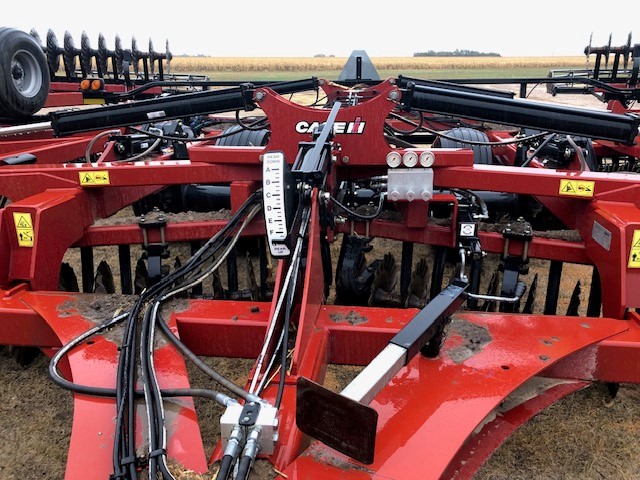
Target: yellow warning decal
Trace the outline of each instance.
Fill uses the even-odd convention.
[[[640,230],[635,230],[634,232],[629,255],[628,268],[640,268]]]
[[[26,212],[13,212],[14,223],[19,247],[33,247],[34,243],[34,231],[32,218],[30,213]]]
[[[564,195],[570,196],[589,197],[593,197],[595,188],[595,181],[569,180],[560,180],[559,194]]]
[[[94,171],[92,172],[79,172],[79,178],[81,186],[95,186],[108,185],[110,184],[109,173],[108,171]]]

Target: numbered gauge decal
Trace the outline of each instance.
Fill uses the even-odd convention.
[[[286,242],[288,235],[288,207],[287,192],[291,179],[289,168],[282,152],[266,152],[263,157],[263,199],[266,231],[271,254],[278,257],[290,255],[290,249]]]

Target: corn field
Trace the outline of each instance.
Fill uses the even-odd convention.
[[[370,58],[377,70],[460,70],[483,69],[558,68],[581,67],[586,63],[583,56],[562,56],[558,57],[382,57]],[[171,66],[175,71],[196,72],[234,72],[277,71],[286,72],[342,70],[347,60],[345,57],[174,57]]]

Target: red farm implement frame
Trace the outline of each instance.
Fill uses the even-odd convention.
[[[74,417],[65,478],[134,479],[145,469],[168,480],[170,459],[200,473],[220,461],[219,478],[246,478],[255,459],[264,457],[287,478],[470,478],[505,438],[542,409],[592,382],[637,383],[640,379],[640,183],[631,171],[638,161],[638,119],[626,101],[639,90],[628,83],[611,111],[595,111],[515,99],[489,90],[402,77],[379,80],[364,77],[360,61],[354,75],[341,83],[313,79],[176,94],[93,109],[51,112],[43,122],[1,128],[0,157],[0,344],[38,347],[51,356],[50,374],[57,384],[74,392]],[[191,389],[185,362],[201,356],[256,359],[243,389],[210,372],[231,394]],[[232,272],[237,241],[253,238],[259,244],[260,280],[253,280],[248,294],[231,281],[225,295],[203,295],[200,285],[224,261]],[[109,295],[95,293],[92,249],[103,245],[119,249],[122,307],[98,318],[90,307]],[[586,316],[556,314],[563,262],[594,266]],[[206,396],[225,404],[221,440],[212,455],[205,454],[192,396]],[[551,261],[544,314],[533,314],[524,296],[534,294],[522,280],[532,257]],[[394,292],[396,267],[388,257],[367,267],[363,256],[372,237],[403,242],[399,295]],[[176,222],[162,209],[214,203],[221,196],[230,211],[229,218]],[[64,254],[71,248],[82,251],[83,293],[59,290]],[[341,393],[322,387],[329,363],[365,367]],[[501,255],[501,284],[484,294],[479,275],[485,254]],[[169,272],[162,264],[168,244],[192,241],[194,257]],[[133,294],[130,245],[143,245],[147,269],[144,287]],[[484,229],[495,208],[518,207],[514,219],[499,232]],[[429,280],[422,264],[413,262],[413,245],[431,245],[435,253]],[[286,99],[290,94],[321,89],[327,100],[307,106]],[[538,221],[578,232],[576,240],[540,235]],[[136,220],[112,225],[101,221],[133,205]],[[329,246],[340,234],[344,237],[337,272],[333,271]],[[268,286],[264,268],[269,256],[277,259],[275,281]],[[626,171],[597,172],[607,161]],[[528,217],[533,204],[548,220]],[[249,117],[220,115],[244,110],[251,112]],[[444,274],[449,262],[458,264],[453,274]],[[328,304],[329,291],[340,297]]]

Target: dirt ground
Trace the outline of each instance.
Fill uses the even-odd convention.
[[[478,480],[572,479],[591,480],[609,478],[628,480],[640,478],[640,386],[621,385],[617,398],[612,401],[604,385],[595,384],[570,396],[547,409],[521,428],[499,448],[474,478]],[[3,386],[0,390],[0,480],[58,480],[64,477],[65,460],[71,426],[72,408],[71,394],[53,385],[47,374],[48,359],[41,354],[29,366],[23,367],[16,362],[12,348],[0,346],[0,376]],[[196,406],[206,450],[210,453],[218,439],[221,408],[197,398]],[[563,272],[559,313],[564,313],[575,284],[579,279],[586,288],[591,272],[590,267],[566,265]],[[205,360],[240,385],[244,383],[253,362],[233,359],[214,358]],[[537,86],[529,98],[604,109],[604,104],[590,97],[574,96],[549,97],[542,86]],[[358,372],[356,367],[331,366],[325,385],[337,392]],[[250,479],[257,480],[275,478],[276,474],[268,461],[259,461]],[[112,250],[96,248],[95,264],[107,258],[116,278],[120,272]],[[544,292],[546,287],[546,262],[533,260],[529,280],[535,272],[540,272],[538,292]],[[389,241],[376,241],[374,257],[380,257],[387,251],[395,252],[399,261],[399,243]],[[196,475],[173,466],[178,480],[215,479],[215,465],[207,475]],[[197,369],[188,365],[193,386],[204,387],[211,386],[211,382]],[[427,246],[415,246],[414,261],[429,253]],[[587,289],[582,288],[580,314],[585,314]],[[70,252],[65,260],[78,266],[78,252]],[[186,245],[177,247],[172,253],[186,259]],[[545,296],[539,293],[534,311],[541,312]],[[340,245],[337,241],[332,247],[335,260]],[[484,283],[492,273],[491,268],[486,268]],[[517,92],[517,86],[501,86],[507,89]],[[491,257],[486,262],[495,266],[496,260]],[[132,255],[136,258],[140,251],[134,249]]]

